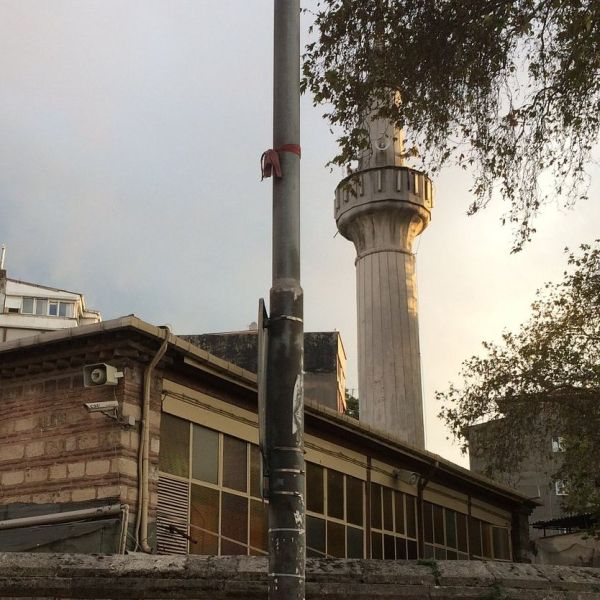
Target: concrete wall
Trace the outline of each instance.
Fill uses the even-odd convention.
[[[42,555],[13,553],[0,555],[0,600],[54,600],[59,598],[108,600],[125,598],[218,600],[223,598],[250,600],[267,598],[267,557],[198,557],[130,555],[126,556]],[[375,598],[404,599],[463,599],[500,600],[514,598],[533,600],[595,600],[600,598],[600,569],[540,566],[507,563],[463,562],[459,561],[418,563],[410,561],[323,560],[311,559],[307,561],[306,597],[310,599],[347,600],[371,600]]]
[[[528,497],[535,498],[543,504],[534,510],[528,522],[546,521],[563,516],[564,512],[562,508],[563,496],[557,495],[552,476],[559,470],[562,453],[552,453],[552,435],[547,435],[543,443],[536,442],[530,449],[517,468],[511,472],[496,476],[498,481],[510,485]],[[469,433],[470,469],[477,473],[485,474],[490,459],[483,445],[479,445],[479,436],[492,435],[494,423],[473,426]],[[530,537],[534,539],[542,535],[542,530],[530,528]]]
[[[595,567],[600,567],[600,541],[596,540],[592,537],[579,533],[573,533],[537,538],[533,543],[533,562],[537,564],[571,565]]]

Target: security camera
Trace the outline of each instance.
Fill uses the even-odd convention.
[[[107,412],[116,410],[118,407],[118,400],[109,400],[111,401],[93,402],[89,403],[85,403],[86,409],[90,412]]]
[[[83,373],[84,387],[93,387],[107,385],[117,385],[119,378],[123,377],[123,373],[118,371],[114,366],[103,363],[94,364],[83,366]]]
[[[420,476],[417,472],[412,472],[402,469],[398,469],[393,472],[394,477],[407,484],[413,486],[417,484],[419,480]]]

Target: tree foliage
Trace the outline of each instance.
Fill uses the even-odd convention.
[[[566,206],[587,195],[588,181],[586,170],[600,126],[600,3],[596,0],[490,0],[483,2],[457,0],[320,0],[314,16],[313,39],[305,48],[302,86],[313,94],[315,104],[324,103],[332,106],[326,117],[332,125],[341,127],[340,152],[331,163],[347,165],[368,145],[363,116],[374,108],[405,130],[407,138],[406,154],[421,156],[421,167],[432,174],[449,162],[474,171],[473,200],[468,213],[474,213],[487,204],[496,188],[507,204],[504,220],[515,228],[514,250],[518,250],[534,231],[534,218],[543,204],[555,196]],[[400,91],[401,103],[395,102],[390,90]]]
[[[555,479],[566,482],[568,494],[564,503],[567,510],[580,513],[591,512],[597,514],[597,527],[600,527],[600,240],[590,245],[582,245],[579,252],[568,254],[568,267],[559,283],[548,284],[537,293],[530,320],[515,333],[504,333],[500,344],[484,343],[484,357],[473,357],[462,363],[462,383],[436,395],[444,404],[441,414],[466,451],[472,425],[493,420],[493,426],[477,428],[477,444],[488,460],[488,475],[495,476],[518,471],[521,462],[540,452],[551,454],[550,437],[563,437],[563,451],[556,465]]]
[[[353,394],[350,390],[346,389],[345,394],[346,407],[344,413],[346,415],[359,420],[359,401],[357,397],[353,395]]]

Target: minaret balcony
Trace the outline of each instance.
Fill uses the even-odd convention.
[[[424,209],[429,213],[434,204],[433,187],[430,178],[422,172],[405,166],[386,166],[365,169],[351,174],[341,181],[335,192],[335,199],[334,214],[337,222],[341,218],[351,218],[350,213],[354,211],[361,212],[370,205],[374,211],[378,203],[398,202],[404,204],[405,209],[414,204],[415,212],[420,212]]]

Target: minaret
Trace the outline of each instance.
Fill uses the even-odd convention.
[[[360,420],[420,448],[424,448],[424,433],[416,281],[416,262],[413,247],[414,238],[429,224],[433,198],[432,182],[425,174],[404,165],[402,133],[387,120],[371,117],[368,122],[371,146],[359,159],[358,170],[341,181],[336,190],[335,217],[339,232],[354,243],[357,252],[356,265],[357,289]]]

